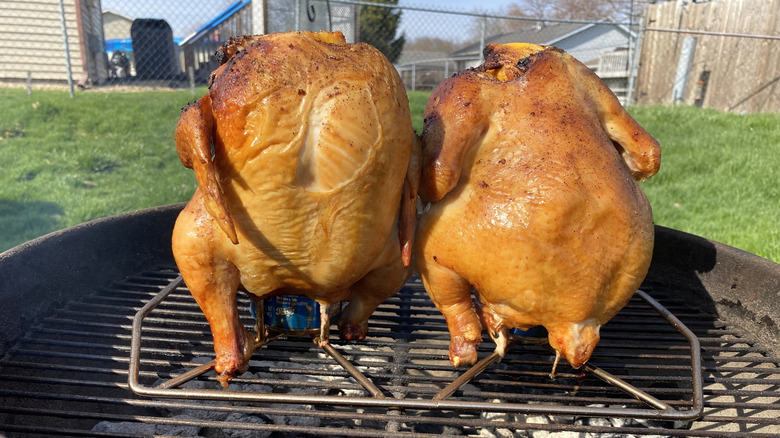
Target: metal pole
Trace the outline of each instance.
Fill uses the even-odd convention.
[[[295,3],[295,15],[294,13],[295,21],[295,30],[297,31],[301,30],[301,16],[300,12],[301,6],[301,0],[296,0]]]
[[[633,50],[635,49],[634,44],[636,40],[636,37],[632,37],[632,33],[634,32],[634,2],[635,1],[631,0],[630,5],[630,9],[629,20],[630,24],[628,28],[629,29],[628,42],[628,48],[627,52],[628,56],[627,60],[628,64],[627,67],[630,77],[631,62],[634,56]]]
[[[190,89],[192,96],[195,96],[195,84],[194,73],[194,69],[192,65],[188,66],[187,69],[188,78],[189,78]]]
[[[645,19],[644,14],[639,24],[639,30],[637,36],[633,57],[630,68],[628,89],[626,99],[626,106],[633,105],[634,86],[637,73],[641,49],[641,42],[644,31],[644,23]]]
[[[67,70],[67,78],[69,89],[69,94],[71,98],[74,98],[74,88],[72,76],[72,71],[68,40],[66,20],[65,18],[64,5],[63,0],[59,0],[60,15],[64,46]]]
[[[480,56],[479,61],[481,65],[484,61],[484,52],[486,33],[486,22],[487,18],[484,14],[481,21],[480,38]]]

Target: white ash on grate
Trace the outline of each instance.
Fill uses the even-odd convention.
[[[279,362],[275,361],[253,360],[250,364],[250,370],[231,381],[229,390],[244,393],[307,395],[366,396],[366,392],[350,376],[344,376],[344,370],[337,364]],[[204,407],[182,409],[173,407],[159,408],[159,413],[174,420],[182,419],[206,422],[237,422],[245,425],[249,423],[314,428],[320,427],[323,419],[315,413],[318,407],[302,404],[275,404],[263,405],[266,409],[263,413],[241,412],[221,407],[245,406],[254,408],[258,404],[207,400],[187,400],[187,404],[196,404]],[[193,436],[212,436],[212,426],[180,426],[147,424],[132,422],[114,422],[104,421],[95,426],[94,431],[112,433],[135,433],[145,435]],[[273,431],[225,429],[219,431],[218,436],[231,438],[252,437],[270,437]],[[213,379],[199,378],[185,383],[179,388],[222,390],[221,385]],[[371,427],[356,417],[351,420],[345,420],[341,427]],[[175,376],[191,370],[187,368],[172,371],[170,375]],[[207,363],[211,358],[194,358],[193,363]],[[157,386],[167,381],[167,378],[157,380],[152,386]],[[272,370],[275,372],[255,371],[251,370]],[[279,414],[280,410],[290,415]],[[314,415],[306,415],[307,410]]]
[[[152,424],[133,422],[117,422],[103,421],[92,427],[92,432],[98,432],[112,434],[132,434],[148,436],[181,436],[185,437],[192,436],[200,436],[201,427],[192,426],[157,424]],[[181,416],[172,417],[179,420],[196,420],[196,418],[181,415]]]
[[[481,414],[483,419],[501,422],[514,423],[512,428],[483,429],[479,436],[494,438],[515,437],[517,432],[517,423],[569,425],[576,426],[611,427],[617,428],[680,429],[690,429],[690,422],[680,421],[663,421],[643,419],[623,418],[578,417],[563,415],[533,415],[489,412]],[[622,433],[596,433],[564,431],[526,430],[524,435],[533,438],[632,438],[636,437],[647,438],[666,438],[671,435],[653,434],[645,434],[637,435]],[[601,404],[587,405],[593,408],[603,408],[608,406]],[[613,408],[628,408],[622,404],[621,406],[609,406]],[[493,400],[494,403],[500,403],[500,400]]]

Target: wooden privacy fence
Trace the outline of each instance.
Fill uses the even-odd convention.
[[[700,3],[677,0],[648,6],[645,17],[636,87],[634,98],[637,104],[678,104],[694,105],[739,113],[780,112],[780,0],[728,0]]]

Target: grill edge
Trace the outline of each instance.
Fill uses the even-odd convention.
[[[202,432],[208,428],[241,431],[263,431],[259,436],[335,435],[346,436],[425,436],[460,432],[469,435],[509,436],[521,429],[531,436],[567,431],[586,436],[624,434],[664,436],[776,436],[780,431],[780,368],[777,339],[778,303],[773,302],[780,293],[780,265],[707,239],[656,226],[656,250],[645,288],[694,331],[701,341],[705,394],[705,415],[689,429],[680,429],[669,422],[655,422],[652,430],[634,422],[618,424],[614,419],[559,418],[563,423],[537,424],[523,414],[457,413],[432,410],[365,408],[360,413],[348,407],[333,407],[329,410],[294,405],[262,404],[255,406],[228,404],[205,405],[189,400],[177,402],[134,396],[127,386],[132,315],[176,276],[170,252],[170,232],[182,203],[96,221],[35,240],[0,255],[0,357],[0,430],[15,436],[66,435],[103,436],[132,436]],[[179,347],[163,345],[175,341],[203,357],[212,355],[207,326],[186,322],[189,318],[202,316],[185,293],[164,309],[151,329],[154,341],[148,361],[193,365],[192,356],[180,357]],[[630,308],[601,339],[599,364],[618,368],[626,338],[635,343],[668,343],[671,335],[664,330],[643,338],[643,311]],[[424,293],[421,289],[408,304],[390,299],[395,315],[380,312],[374,325],[380,336],[405,338],[416,325],[435,316],[435,312],[423,309]],[[508,375],[513,385],[530,386],[533,379],[521,373],[535,360],[515,357],[458,394],[463,397],[490,397],[491,385],[502,385]],[[375,365],[375,350],[387,347],[382,339],[343,353],[368,372],[369,378],[382,377],[382,387],[402,391],[388,373],[394,368]],[[665,358],[685,353],[672,344],[667,353],[638,352],[635,361],[660,363],[654,373],[690,381],[675,365],[662,365]],[[404,342],[399,358],[424,365],[434,362]],[[141,429],[104,431],[91,428],[102,419],[114,424],[131,423]],[[283,344],[297,355],[312,347],[311,342]],[[171,341],[165,319],[172,319],[183,334]],[[234,416],[241,410],[264,420],[260,425]],[[271,374],[278,371],[262,357],[254,359]],[[428,385],[431,378],[411,377],[414,385]],[[143,379],[159,379],[158,372],[142,370]],[[361,391],[359,384],[347,384],[343,391]],[[545,403],[545,390],[530,397]],[[206,410],[221,413],[218,420],[205,415]],[[446,371],[447,364],[432,367],[439,372]],[[322,368],[326,358],[312,362]],[[245,385],[259,384],[250,378]],[[609,404],[608,391],[602,398]]]

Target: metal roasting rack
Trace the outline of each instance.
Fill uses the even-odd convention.
[[[178,276],[145,304],[135,315],[132,326],[128,381],[130,389],[138,395],[172,399],[213,400],[241,402],[300,404],[342,406],[354,408],[375,408],[454,411],[471,411],[580,416],[585,417],[615,417],[678,421],[693,420],[700,417],[704,409],[701,358],[699,340],[680,320],[644,291],[638,290],[636,295],[670,324],[689,343],[690,359],[690,403],[671,403],[655,397],[597,366],[587,363],[580,369],[584,374],[596,377],[642,402],[645,407],[613,406],[581,406],[558,403],[516,403],[504,400],[498,403],[459,398],[453,396],[467,384],[500,360],[497,353],[492,353],[461,374],[430,398],[417,394],[399,395],[377,385],[335,347],[329,344],[320,348],[370,395],[364,397],[352,396],[314,395],[182,387],[185,383],[213,371],[214,361],[197,366],[175,377],[154,385],[142,384],[139,379],[144,339],[142,334],[144,321],[173,291],[184,287],[182,277]],[[544,338],[513,336],[510,340],[510,348],[525,345],[541,346],[552,351]],[[266,338],[257,348],[256,355],[262,355],[264,346],[285,335],[276,335]]]

